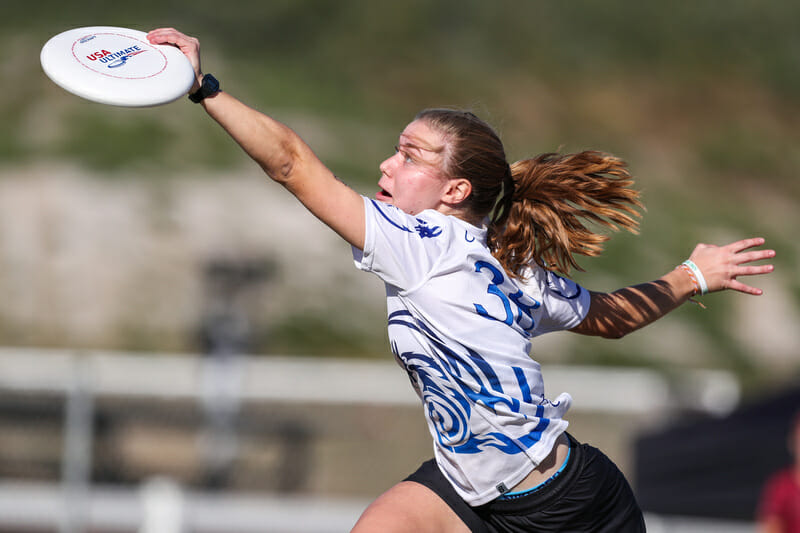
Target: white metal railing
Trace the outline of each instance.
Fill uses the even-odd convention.
[[[94,486],[90,483],[93,403],[103,397],[182,399],[196,401],[220,413],[235,413],[240,403],[269,401],[385,405],[419,405],[402,372],[393,362],[294,357],[229,357],[217,360],[202,356],[68,351],[0,348],[0,390],[63,395],[66,399],[61,484],[37,484],[0,481],[0,528],[36,528],[65,533],[82,533],[87,530],[136,531],[141,533],[284,532],[348,531],[368,502],[350,499],[192,493],[185,491],[168,479],[151,480],[138,489]],[[733,410],[739,399],[738,383],[726,373],[714,371],[688,373],[680,383],[671,383],[657,373],[648,370],[547,366],[544,370],[550,393],[566,390],[573,394],[575,411],[596,411],[634,415],[665,414],[685,404],[717,414]],[[691,526],[653,516],[648,519],[661,532],[692,532]]]
[[[0,389],[36,392],[65,393],[75,386],[76,380],[83,380],[93,396],[151,397],[200,400],[211,393],[236,395],[243,402],[291,401],[350,404],[399,405],[417,405],[419,401],[395,362],[285,356],[231,357],[226,364],[201,355],[141,354],[96,351],[88,352],[0,348]],[[645,414],[689,407],[717,414],[725,414],[733,410],[740,400],[740,390],[737,380],[727,372],[715,370],[685,371],[678,382],[671,382],[657,372],[646,369],[545,365],[543,370],[550,394],[569,391],[574,400],[573,410],[616,413]],[[215,376],[226,382],[219,384],[208,383]]]

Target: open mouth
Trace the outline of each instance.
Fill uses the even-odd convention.
[[[392,197],[392,195],[384,189],[380,189],[376,194],[376,199],[383,202],[387,202],[391,201]]]

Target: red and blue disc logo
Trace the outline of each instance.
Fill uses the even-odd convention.
[[[99,33],[84,36],[74,42],[72,48],[72,57],[87,68],[99,74],[116,78],[133,79],[149,78],[157,75],[165,69],[167,64],[167,59],[162,52],[147,42],[129,36],[112,33]]]

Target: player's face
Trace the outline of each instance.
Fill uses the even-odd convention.
[[[395,154],[380,164],[381,176],[378,185],[380,189],[375,198],[382,202],[392,204],[410,214],[415,215],[426,209],[438,209],[442,204],[442,197],[446,190],[448,181],[442,170],[446,145],[443,136],[438,132],[431,129],[424,121],[414,121],[406,127],[400,136]]]

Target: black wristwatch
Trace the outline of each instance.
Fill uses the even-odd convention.
[[[197,103],[201,102],[205,98],[213,95],[220,91],[220,85],[217,79],[212,74],[205,74],[203,77],[201,86],[197,91],[189,95],[189,98],[192,102]]]

